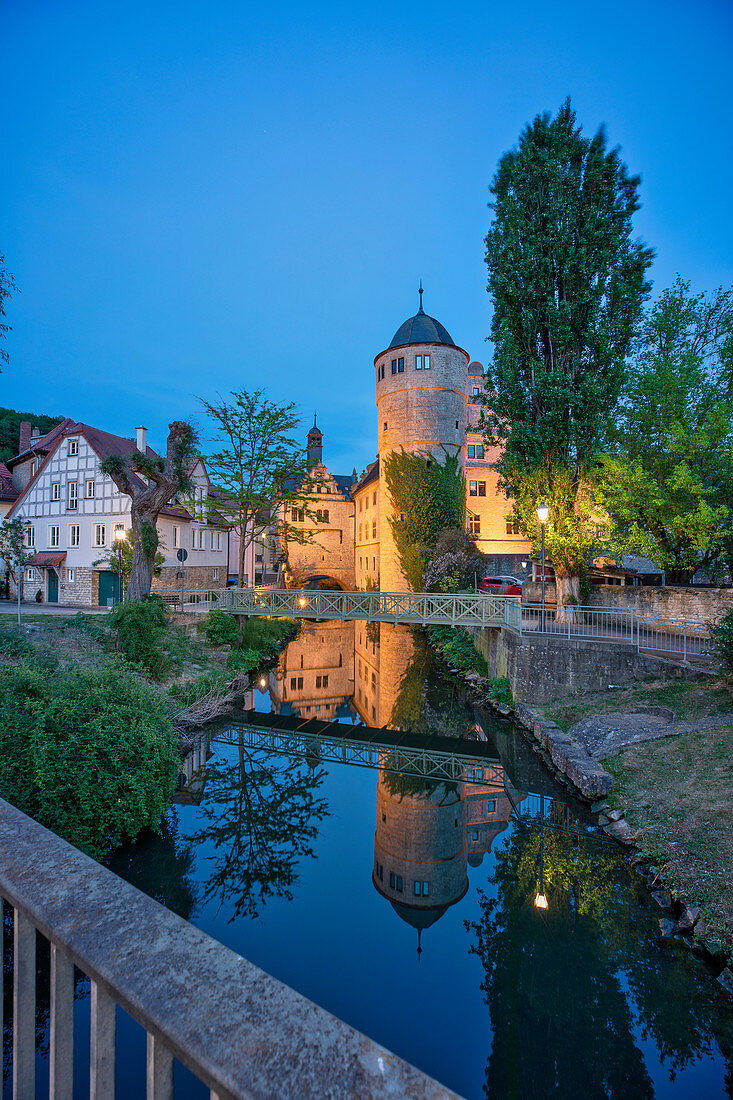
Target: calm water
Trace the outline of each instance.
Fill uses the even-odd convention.
[[[469,706],[459,687],[442,678],[424,645],[404,628],[325,623],[307,625],[248,703],[260,711],[414,729],[491,743],[497,760],[471,783],[439,784],[392,771],[288,757],[253,748],[237,720],[211,731],[185,763],[179,792],[160,835],[146,836],[111,861],[114,870],[207,932],[467,1098],[733,1097],[733,1008],[688,949],[659,939],[658,911],[616,847],[597,837],[587,813],[547,777],[535,756],[508,724],[492,722]],[[142,1032],[119,1012],[119,1096],[143,1096],[145,1043]],[[80,1094],[87,1083],[88,1001],[80,981],[77,1018]],[[208,1096],[207,1091],[177,1066],[177,1096]],[[548,898],[545,911],[534,905],[540,889]]]

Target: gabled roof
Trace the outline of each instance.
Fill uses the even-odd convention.
[[[352,475],[339,475],[333,474],[333,478],[337,485],[339,491],[349,498],[354,483],[354,479]]]
[[[45,452],[45,456],[34,476],[18,496],[11,512],[21,503],[22,499],[42,474],[51,455],[64,437],[77,435],[83,435],[101,461],[113,455],[119,455],[123,458],[130,458],[137,449],[135,441],[109,433],[86,424],[67,418],[38,442],[26,455]],[[166,505],[159,514],[186,519],[194,518],[182,505]],[[142,478],[132,471],[128,471],[131,480],[142,488],[145,484]],[[150,447],[146,447],[146,455],[150,458],[160,457]],[[10,463],[19,461],[25,455],[19,455]]]
[[[29,448],[8,460],[7,466],[12,469],[14,465],[40,454],[47,454],[61,437],[74,427],[75,421],[70,418],[65,418],[45,435],[41,437]]]
[[[13,486],[11,472],[5,463],[0,462],[0,500],[5,501],[15,501],[19,495],[19,491]]]

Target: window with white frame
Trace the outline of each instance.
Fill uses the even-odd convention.
[[[24,540],[27,548],[35,548],[35,530],[32,525],[28,525],[25,529],[25,536]]]
[[[51,501],[60,501],[60,482],[53,482],[51,488]]]
[[[58,548],[60,544],[60,529],[59,525],[50,525],[48,529],[48,545],[52,548]]]
[[[26,574],[26,580],[29,582],[35,582],[35,569],[31,568],[28,568]]]
[[[76,524],[69,525],[69,547],[74,548],[80,546],[80,525]]]
[[[200,529],[198,533],[198,549],[202,551],[205,549],[205,529]]]
[[[66,568],[66,579],[68,583],[74,583],[75,579],[75,573],[74,568]]]
[[[30,474],[31,478],[33,478],[37,472],[39,463],[37,458],[34,458],[31,463]]]
[[[221,552],[222,548],[222,534],[219,530],[216,534],[216,550]]]
[[[196,529],[192,528],[191,531],[191,545],[192,549],[196,549],[197,534]]]
[[[174,548],[180,547],[180,525],[173,525],[173,544]]]
[[[68,455],[73,456],[78,455],[79,443],[78,438],[73,438],[68,440]]]
[[[93,546],[98,547],[102,547],[106,545],[106,525],[103,523],[96,523],[93,528]]]
[[[87,479],[85,482],[85,499],[91,499],[95,497],[95,481],[92,479]]]
[[[212,577],[213,581],[218,581],[219,577],[219,569],[215,566],[212,570]]]
[[[67,507],[71,510],[76,510],[78,502],[78,486],[77,482],[69,482],[67,485]]]

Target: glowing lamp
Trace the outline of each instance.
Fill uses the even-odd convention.
[[[307,602],[306,597],[302,596],[298,599],[298,603],[299,607],[303,608],[306,606]]]
[[[541,525],[546,525],[549,514],[549,508],[544,501],[541,501],[537,508],[537,513],[538,519]]]
[[[545,910],[548,908],[548,904],[547,899],[545,894],[540,892],[536,896],[534,902],[535,906],[539,909]]]
[[[261,687],[265,687],[267,682],[265,678],[261,677],[259,682]]]

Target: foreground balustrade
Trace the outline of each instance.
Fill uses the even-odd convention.
[[[91,979],[91,1022],[89,1094],[95,1100],[114,1100],[116,1007],[121,1006],[147,1033],[147,1081],[136,1094],[154,1100],[172,1098],[174,1058],[190,1069],[211,1091],[212,1098],[304,1098],[331,1095],[359,1098],[444,1098],[456,1095],[160,905],[4,801],[0,800],[0,897],[14,909],[12,1074],[14,1100],[36,1100],[36,936],[39,931],[51,944],[51,985],[49,1089],[52,1100],[70,1100],[73,1094],[74,965]]]

